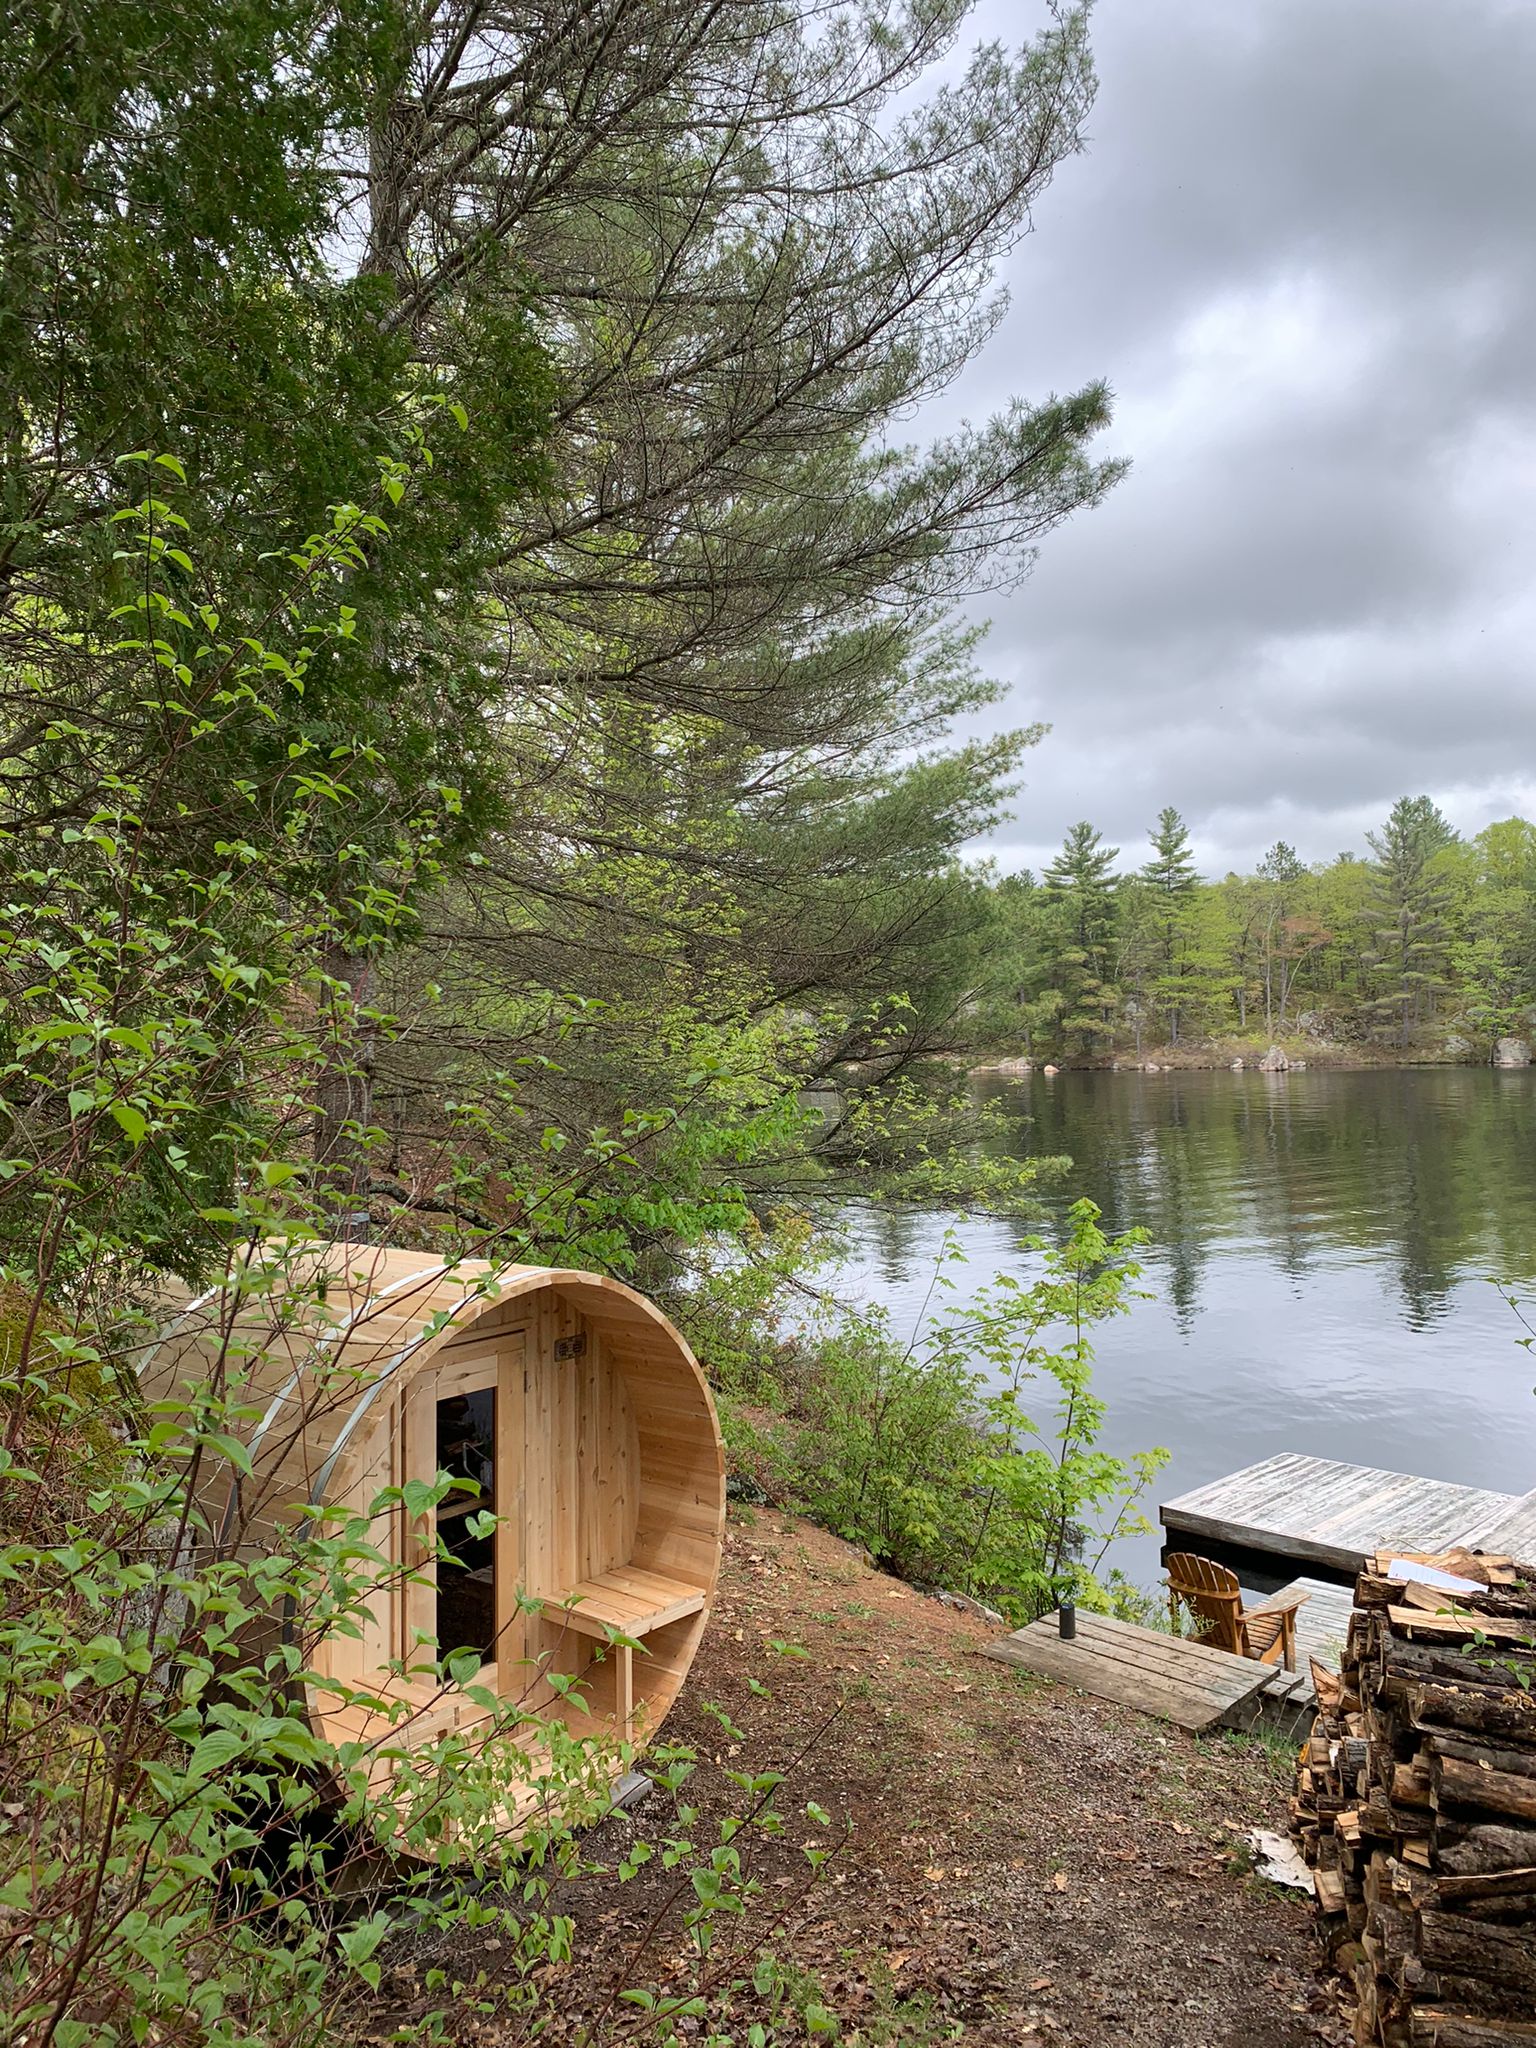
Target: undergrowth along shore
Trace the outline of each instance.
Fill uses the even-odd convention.
[[[1027,1238],[1021,1250],[1040,1267],[1034,1278],[1002,1275],[964,1303],[950,1299],[962,1253],[953,1234],[945,1239],[922,1323],[904,1342],[878,1307],[854,1311],[818,1295],[795,1327],[777,1335],[771,1307],[793,1262],[806,1256],[803,1226],[758,1258],[715,1274],[687,1314],[691,1333],[716,1378],[727,1442],[736,1469],[770,1501],[802,1513],[864,1550],[899,1578],[979,1598],[1015,1621],[1029,1620],[1070,1596],[1083,1606],[1146,1619],[1154,1603],[1105,1560],[1116,1539],[1148,1529],[1141,1502],[1169,1452],[1157,1447],[1120,1459],[1099,1447],[1106,1407],[1092,1387],[1093,1332],[1140,1298],[1139,1230],[1108,1237],[1091,1200],[1070,1208],[1065,1243]]]

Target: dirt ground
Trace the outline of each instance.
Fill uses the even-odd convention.
[[[762,1890],[745,1922],[729,1931],[733,1973],[746,1977],[765,1948],[790,1967],[802,2013],[778,2038],[832,2038],[822,2007],[849,2043],[935,2043],[957,2038],[974,2048],[1311,2048],[1347,2038],[1321,1979],[1306,1906],[1249,1874],[1240,1836],[1253,1825],[1282,1826],[1290,1758],[1248,1738],[1190,1736],[992,1662],[977,1653],[998,1630],[881,1574],[846,1544],[775,1511],[734,1513],[716,1616],[664,1739],[690,1744],[709,1760],[686,1789],[701,1811],[692,1839],[713,1841],[713,1824],[741,1798],[722,1771],[782,1769],[786,1835],[753,1851]],[[574,2038],[618,1984],[680,1985],[675,1881],[656,1862],[625,1884],[612,1875],[584,1880],[559,1901],[577,1919],[576,1965],[548,1990],[567,2007],[548,2039]],[[668,1831],[664,1796],[654,1793],[632,1815],[608,1821],[588,1842],[596,1859],[617,1864],[630,1844]],[[820,1882],[806,1892],[804,1843],[835,1849]],[[771,2015],[748,1988],[729,2006],[739,2028]],[[493,2043],[517,2038],[491,2020],[465,2025],[460,2040]],[[461,1935],[456,1955],[418,1958],[463,1973],[474,1937]],[[826,1812],[825,1825],[805,1819],[808,1802]]]

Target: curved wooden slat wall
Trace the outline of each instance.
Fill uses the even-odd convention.
[[[542,1617],[520,1618],[496,1664],[495,1690],[590,1731],[652,1736],[680,1690],[708,1619],[722,1549],[725,1501],[723,1448],[712,1395],[687,1345],[659,1308],[619,1281],[577,1270],[442,1260],[393,1248],[324,1244],[181,1303],[140,1370],[146,1400],[184,1405],[193,1389],[215,1386],[252,1412],[241,1428],[253,1469],[243,1480],[221,1463],[199,1494],[207,1540],[249,1553],[271,1543],[282,1522],[306,1505],[329,1504],[364,1513],[380,1489],[402,1483],[401,1448],[412,1388],[462,1363],[523,1357],[525,1469],[498,1473],[498,1513],[519,1532],[496,1557],[546,1607]],[[407,1590],[394,1586],[377,1598],[362,1643],[338,1635],[317,1645],[312,1660],[317,1676],[404,1700],[413,1711],[404,1740],[417,1742],[486,1718],[455,1689],[386,1679],[384,1668],[410,1638],[402,1623]],[[575,1586],[620,1569],[698,1599],[697,1610],[652,1628],[633,1664],[633,1713],[602,1633],[558,1610]],[[311,1690],[314,1721],[333,1739],[402,1741],[390,1718]],[[547,1670],[584,1676],[592,1712],[568,1710],[539,1674]],[[381,1547],[406,1541],[396,1515]]]

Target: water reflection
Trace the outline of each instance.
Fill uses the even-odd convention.
[[[1536,1485],[1536,1411],[1532,1358],[1515,1343],[1520,1331],[1487,1277],[1536,1274],[1536,1071],[1427,1070],[1277,1075],[1210,1073],[982,1077],[975,1086],[1013,1118],[1008,1146],[1017,1156],[1069,1154],[1076,1162],[1069,1193],[1091,1195],[1113,1229],[1139,1224],[1152,1234],[1145,1265],[1157,1298],[1101,1333],[1099,1381],[1111,1404],[1112,1449],[1164,1441],[1176,1454],[1159,1490],[1164,1496],[1281,1449],[1300,1450],[1522,1492]],[[862,1218],[851,1289],[888,1304],[900,1329],[920,1319],[942,1233],[955,1218],[911,1212]],[[998,1270],[1027,1271],[1022,1238],[1059,1229],[1065,1195],[1043,1225],[970,1218],[957,1224],[968,1257],[957,1291],[962,1299]],[[1148,1582],[1156,1576],[1155,1542],[1139,1543],[1120,1561]]]

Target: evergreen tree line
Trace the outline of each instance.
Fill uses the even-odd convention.
[[[1468,840],[1457,834],[1429,797],[1400,798],[1362,856],[1348,851],[1310,866],[1283,840],[1270,848],[1253,872],[1208,881],[1198,874],[1185,821],[1171,806],[1159,813],[1145,861],[1131,869],[1088,821],[1075,824],[1043,873],[1002,877],[992,891],[1000,938],[998,978],[974,1011],[975,1028],[988,1046],[1074,1057],[1303,1038],[1440,1056],[1486,1058],[1500,1036],[1528,1037],[1536,1004],[1536,827],[1519,817],[1497,822]]]

